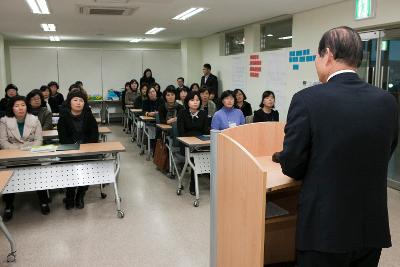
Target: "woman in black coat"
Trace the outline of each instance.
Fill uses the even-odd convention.
[[[0,117],[6,116],[5,115],[7,109],[7,106],[9,99],[13,97],[18,95],[18,88],[13,84],[8,84],[5,89],[5,96],[0,102]]]
[[[144,85],[142,84],[147,84],[149,88],[153,86],[155,84],[155,80],[152,76],[152,72],[149,68],[144,71],[143,75],[140,80],[140,86]]]
[[[180,111],[178,115],[178,119],[177,123],[179,136],[198,136],[205,135],[209,134],[210,127],[207,112],[203,110],[200,110],[200,97],[198,92],[191,91],[187,96],[185,100],[185,108]],[[194,174],[192,170],[189,189],[191,194],[195,196],[195,189]]]
[[[275,105],[275,96],[273,92],[271,91],[265,91],[262,96],[262,99],[260,105],[260,109],[254,112],[253,122],[255,123],[257,122],[278,121],[279,121],[279,112],[275,110],[274,111]]]
[[[251,116],[253,113],[252,109],[251,104],[244,100],[248,99],[242,89],[236,89],[234,90],[235,102],[235,107],[241,110],[244,116],[244,117]]]
[[[53,113],[58,113],[60,112],[59,107],[63,104],[64,100],[64,96],[60,93],[58,92],[59,88],[59,86],[57,82],[53,81],[48,84],[48,86],[51,91],[51,95],[49,101],[50,106]]]
[[[60,144],[76,144],[97,143],[99,139],[98,125],[87,103],[87,98],[83,92],[79,90],[72,90],[68,95],[66,103],[66,110],[60,114],[60,118],[57,127]],[[77,187],[73,187],[67,188],[66,193],[65,206],[68,210],[73,208],[74,206],[79,209],[84,208],[84,198],[85,194],[88,189],[88,186],[81,186]]]

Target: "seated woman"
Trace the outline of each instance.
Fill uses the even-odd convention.
[[[247,98],[244,92],[240,89],[236,89],[233,91],[235,98],[235,108],[236,108],[240,109],[245,117],[250,116],[253,114],[251,104],[244,100],[248,99]]]
[[[49,102],[51,98],[50,99],[51,92],[50,88],[46,85],[42,85],[40,88],[40,90],[42,93],[46,107],[50,112],[52,112],[50,103]]]
[[[64,96],[60,93],[58,92],[59,88],[59,86],[57,82],[53,81],[48,84],[48,86],[51,91],[50,99],[51,97],[51,99],[49,103],[51,106],[52,112],[55,113],[59,113],[59,107],[63,104],[64,100]]]
[[[186,97],[188,93],[187,88],[185,87],[181,88],[180,88],[178,92],[178,98],[177,103],[183,106],[184,106],[184,102]]]
[[[275,121],[279,121],[279,112],[275,110],[274,111],[275,105],[275,96],[273,92],[271,91],[265,91],[262,96],[262,100],[260,104],[260,109],[254,112],[253,122],[260,122]]]
[[[198,92],[200,88],[198,83],[194,83],[192,84],[191,85],[189,91],[190,92],[195,91],[193,92]]]
[[[42,130],[49,130],[53,129],[52,118],[52,113],[47,109],[46,104],[44,100],[44,98],[40,90],[36,89],[34,89],[27,95],[26,99],[30,108],[30,113],[33,115],[37,116],[41,124]]]
[[[204,87],[199,90],[199,91],[201,102],[201,104],[200,109],[206,111],[209,118],[210,118],[215,114],[216,110],[216,104],[212,101],[210,99],[210,91],[208,88]]]
[[[166,124],[171,125],[177,122],[177,115],[183,108],[183,106],[179,104],[175,100],[176,96],[175,92],[177,91],[173,85],[169,85],[163,92],[163,94],[164,104],[160,105],[158,110],[159,114],[159,122],[162,124]]]
[[[5,117],[1,118],[0,123],[0,145],[1,149],[17,149],[28,148],[32,146],[42,145],[42,131],[40,123],[37,117],[28,113],[29,107],[25,97],[21,96],[16,96],[10,99],[7,108]],[[5,203],[5,207],[3,217],[4,222],[12,219],[14,208],[13,204],[15,197],[15,193],[12,193],[3,195],[3,200]],[[49,201],[46,190],[37,191],[42,214],[45,215],[49,214],[50,210],[48,203]]]
[[[154,87],[152,87],[148,90],[147,91],[146,96],[146,100],[144,100],[142,108],[145,116],[154,117],[156,117],[157,116],[159,107],[163,104],[163,103],[162,99],[157,97],[157,93]]]
[[[5,89],[5,97],[0,100],[0,117],[6,116],[5,115],[7,109],[7,106],[9,99],[13,97],[18,95],[18,88],[13,84],[8,84]]]
[[[60,144],[76,144],[97,143],[99,139],[98,125],[87,103],[87,96],[80,90],[71,90],[67,97],[66,104],[66,109],[60,116],[57,127]],[[88,186],[80,186],[78,187],[71,187],[66,189],[65,208],[68,210],[74,208],[74,206],[79,209],[84,209],[84,198],[85,194],[88,189]]]
[[[209,126],[207,114],[204,110],[200,110],[200,98],[198,92],[191,91],[193,92],[189,92],[185,100],[185,109],[182,109],[178,114],[177,124],[178,128],[178,132],[179,136],[197,136],[209,134]],[[189,190],[192,195],[195,195],[195,189],[194,174],[192,170]]]
[[[147,98],[148,85],[146,84],[142,84],[140,88],[140,94],[136,99],[134,103],[135,110],[136,109],[142,109],[143,107],[143,103]]]
[[[139,94],[138,93],[138,89],[139,85],[137,81],[138,80],[132,79],[134,80],[131,80],[129,85],[125,92],[125,95],[123,100],[125,104],[125,106],[128,105],[132,106],[134,103]],[[128,129],[125,133],[130,134],[132,125],[132,121],[131,118],[128,122]]]
[[[162,97],[162,94],[160,84],[156,83],[155,82],[153,86],[157,93],[157,97],[160,98]]]
[[[221,102],[223,106],[220,110],[215,113],[212,119],[211,125],[211,129],[219,130],[223,130],[229,128],[244,124],[245,120],[244,116],[241,110],[234,108],[234,95],[231,90],[227,90],[222,93],[221,98]]]

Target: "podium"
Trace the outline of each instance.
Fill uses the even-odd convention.
[[[282,150],[284,135],[284,124],[277,122],[267,122],[250,124],[224,130],[220,132],[212,130],[211,137],[211,235],[210,267],[259,267],[268,264],[295,261],[295,239],[297,212],[297,201],[301,183],[284,175],[279,164],[272,162],[272,153]],[[286,211],[286,215],[266,217],[270,209],[271,203]]]

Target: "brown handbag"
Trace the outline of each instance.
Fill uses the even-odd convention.
[[[154,153],[154,157],[153,161],[159,170],[163,171],[167,171],[169,166],[169,155],[167,146],[163,143],[162,139],[157,139]]]

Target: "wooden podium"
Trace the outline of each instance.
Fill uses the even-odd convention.
[[[300,183],[284,175],[279,164],[272,162],[272,153],[282,150],[284,135],[284,124],[275,122],[249,124],[229,129],[219,132],[212,131],[211,150],[212,171],[211,194],[211,245],[210,266],[223,267],[259,267],[268,264],[295,261],[295,236],[297,213],[297,200],[300,187]],[[289,214],[270,218],[266,218],[267,200],[289,212]]]

